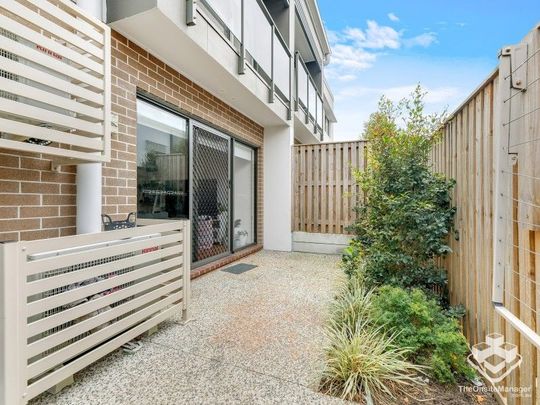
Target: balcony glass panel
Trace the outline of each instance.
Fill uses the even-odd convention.
[[[245,0],[245,34],[245,47],[249,53],[269,77],[271,73],[272,59],[271,51],[272,49],[272,28],[263,11],[256,0]]]
[[[236,38],[239,39],[241,38],[241,0],[205,0],[208,4],[226,25]]]
[[[308,74],[303,64],[299,62],[297,79],[298,83],[298,96],[299,100],[304,107],[307,107],[307,98],[308,84],[309,80],[308,78]]]
[[[317,94],[317,117],[316,121],[318,125],[318,126],[322,128],[323,118],[323,105],[321,97],[320,98]]]
[[[288,100],[290,96],[290,61],[289,56],[285,48],[280,40],[276,34],[274,34],[274,81],[276,86],[283,94]]]
[[[316,107],[317,93],[315,88],[313,84],[310,79],[310,81],[308,81],[309,93],[309,113],[314,119],[316,116]]]

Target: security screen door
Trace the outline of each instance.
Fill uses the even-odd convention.
[[[192,174],[191,178],[192,192],[191,214],[193,235],[192,254],[193,262],[203,262],[229,253],[231,249],[230,242],[230,215],[231,211],[230,190],[230,142],[230,138],[202,124],[192,122]]]

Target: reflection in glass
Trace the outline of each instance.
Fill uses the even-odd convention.
[[[234,189],[233,194],[234,200],[233,244],[233,248],[236,250],[251,244],[255,243],[255,180],[254,176],[255,172],[255,151],[251,148],[235,141],[234,146],[234,162],[233,179]]]
[[[187,120],[147,102],[138,99],[137,104],[137,179],[138,217],[143,218],[165,219],[172,218],[187,218],[189,211],[188,206],[189,202],[188,195],[188,149]]]

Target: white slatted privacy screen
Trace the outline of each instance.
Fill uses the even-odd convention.
[[[0,404],[22,404],[66,379],[87,366],[174,315],[187,317],[190,281],[190,221],[160,221],[144,220],[147,225],[128,229],[42,240],[13,242],[0,245],[0,330]]]
[[[62,164],[82,162],[93,162],[108,161],[110,154],[111,106],[110,91],[110,30],[108,26],[85,14],[68,0],[3,0],[0,5],[0,148],[41,153],[51,156]]]

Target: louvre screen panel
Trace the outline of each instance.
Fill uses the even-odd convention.
[[[3,342],[0,370],[0,404],[20,405],[28,401],[175,314],[181,314],[186,320],[189,298],[190,276],[190,226],[188,221],[168,221],[144,220],[138,222],[139,227],[106,232],[32,241],[24,241],[0,244],[1,295],[6,298],[6,304],[0,306],[0,318],[9,335]]]
[[[193,163],[192,182],[193,186],[192,199],[193,247],[193,262],[197,262],[230,252],[230,140],[226,138],[197,126],[193,126]]]
[[[51,156],[64,163],[91,162],[107,161],[110,157],[111,102],[110,75],[110,28],[96,19],[82,13],[81,9],[66,0],[7,0],[0,3],[0,147],[9,149],[41,153]]]

